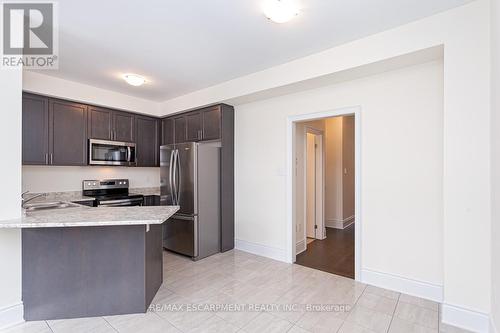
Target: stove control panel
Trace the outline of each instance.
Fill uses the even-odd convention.
[[[104,180],[83,180],[82,183],[82,188],[84,191],[89,190],[113,189],[128,189],[129,187],[129,180],[127,179],[106,179]]]

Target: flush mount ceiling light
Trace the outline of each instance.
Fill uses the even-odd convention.
[[[145,78],[139,75],[135,74],[125,74],[123,77],[125,81],[129,84],[133,86],[139,86],[143,85],[146,81]]]
[[[266,17],[274,22],[279,23],[284,23],[289,21],[299,14],[299,7],[296,0],[266,0],[263,5],[263,11]]]

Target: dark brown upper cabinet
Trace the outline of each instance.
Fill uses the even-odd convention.
[[[174,137],[175,143],[182,143],[187,141],[186,128],[186,119],[185,115],[181,115],[183,116],[174,117],[173,119],[174,125]]]
[[[161,139],[161,145],[173,144],[174,142],[174,123],[172,118],[166,118],[161,120],[161,130],[162,134]]]
[[[96,107],[92,106],[89,106],[88,111],[88,137],[92,139],[108,140],[112,140],[113,116],[113,111],[111,110]]]
[[[119,141],[130,142],[134,142],[135,115],[130,113],[115,111],[113,114],[113,136],[112,140]]]
[[[49,163],[49,130],[48,125],[49,115],[49,99],[45,97],[28,94],[23,94],[22,107],[22,163],[28,165],[45,165]]]
[[[134,130],[135,126],[134,121],[134,115],[129,113],[111,110],[99,107],[89,106],[88,117],[88,137],[92,139],[112,140],[117,141],[134,142]]]
[[[87,165],[87,105],[64,101],[60,100],[50,99],[49,102],[49,164],[54,165]]]
[[[213,140],[221,138],[221,111],[220,106],[216,106],[205,109],[201,112],[202,116],[203,136],[203,140]]]
[[[186,141],[190,142],[203,140],[202,121],[202,113],[200,112],[190,112],[186,114]]]
[[[137,166],[142,167],[153,167],[159,165],[159,121],[155,118],[144,116],[136,116],[136,152]]]

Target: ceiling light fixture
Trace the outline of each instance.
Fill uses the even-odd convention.
[[[289,21],[299,14],[299,7],[296,0],[266,0],[263,5],[263,11],[266,17],[274,22],[279,23],[284,23]]]
[[[139,75],[135,74],[125,74],[123,77],[125,81],[129,84],[133,86],[139,86],[143,85],[146,81],[145,78]]]

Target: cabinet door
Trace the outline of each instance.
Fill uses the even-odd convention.
[[[173,119],[174,123],[174,133],[175,143],[181,143],[186,142],[186,120],[185,116],[178,116],[180,117],[176,117]]]
[[[23,164],[40,165],[48,164],[49,139],[48,118],[48,98],[27,94],[23,94],[22,105],[22,160]]]
[[[191,112],[187,114],[186,115],[186,140],[190,142],[193,141],[197,141],[202,140],[202,113],[200,112]]]
[[[113,114],[113,133],[112,140],[126,142],[134,142],[134,130],[135,126],[134,121],[135,116],[133,114],[122,112],[115,111]]]
[[[111,140],[112,138],[112,117],[113,111],[97,107],[89,106],[88,109],[88,138],[92,139]]]
[[[203,133],[203,140],[210,140],[219,139],[221,136],[221,116],[220,107],[215,107],[209,108],[202,111]]]
[[[164,118],[166,119],[162,119],[162,136],[161,143],[162,145],[173,144],[174,142],[174,123],[172,118]]]
[[[160,206],[160,196],[154,195],[150,195],[148,196],[144,196],[144,206]]]
[[[136,150],[137,166],[148,167],[152,167],[157,166],[158,156],[159,156],[158,131],[158,123],[157,119],[143,116],[136,116]]]
[[[51,99],[49,103],[49,163],[55,165],[87,165],[87,106],[81,104]]]

